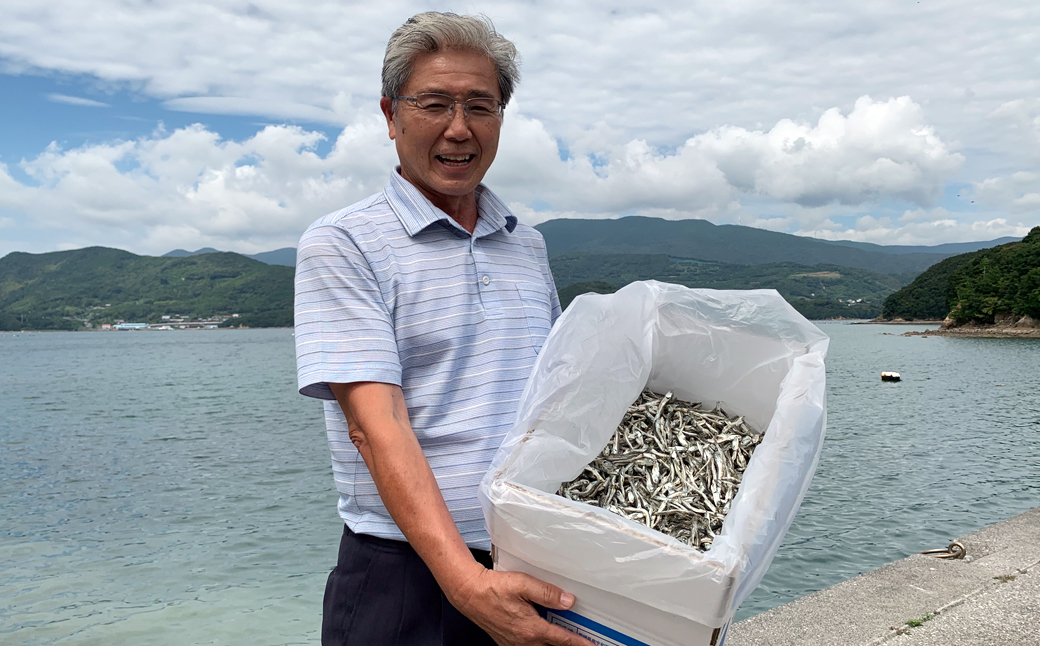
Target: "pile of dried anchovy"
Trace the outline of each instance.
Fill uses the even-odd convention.
[[[699,405],[675,399],[671,392],[661,396],[646,389],[627,412],[610,442],[576,479],[562,485],[557,493],[572,500],[598,506],[643,524],[702,550],[707,550],[721,527],[754,449],[763,439],[739,417],[728,417],[719,406],[710,411],[697,409]]]

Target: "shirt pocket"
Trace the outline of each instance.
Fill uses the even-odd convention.
[[[539,352],[552,326],[552,315],[550,295],[544,283],[526,282],[517,282],[516,287],[526,320],[531,346],[535,353]]]

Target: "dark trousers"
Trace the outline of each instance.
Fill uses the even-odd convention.
[[[340,545],[337,565],[328,578],[323,605],[321,646],[495,646],[490,636],[455,609],[445,597],[427,566],[407,542],[384,539],[355,533],[345,526]],[[488,551],[472,550],[478,561],[490,569],[491,561]]]

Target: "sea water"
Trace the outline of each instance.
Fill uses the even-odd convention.
[[[297,395],[291,329],[178,332],[0,333],[0,644],[315,644],[318,640],[323,589],[341,534],[320,403]],[[901,327],[820,323],[832,339],[828,364],[828,435],[813,485],[765,580],[741,608],[738,618],[762,611],[921,550],[939,547],[970,531],[1040,504],[1040,341],[901,337]],[[881,383],[884,369],[902,373],[901,383]]]

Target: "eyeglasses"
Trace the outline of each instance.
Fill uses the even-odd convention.
[[[456,104],[462,104],[464,117],[479,120],[485,120],[489,121],[501,117],[506,104],[493,98],[485,97],[475,97],[462,101],[456,101],[453,97],[436,93],[423,93],[413,97],[397,96],[394,100],[403,100],[411,103],[425,116],[435,120],[445,119],[453,117]]]

